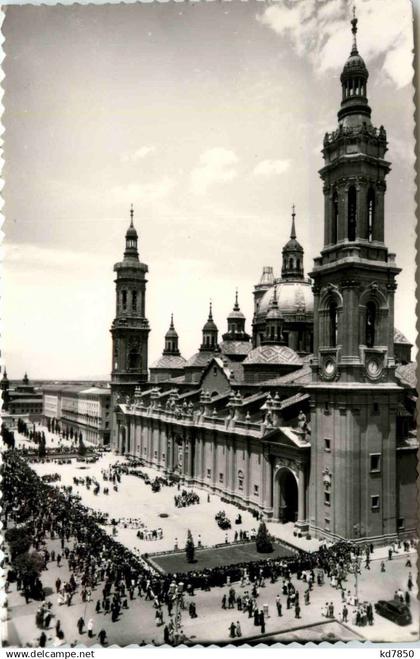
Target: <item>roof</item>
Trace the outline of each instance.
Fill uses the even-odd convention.
[[[182,356],[170,355],[163,355],[151,365],[150,369],[183,369],[187,362]]]
[[[302,361],[295,351],[287,346],[269,345],[262,345],[250,351],[243,363],[244,365],[257,364],[265,364],[274,365],[278,364],[289,365],[294,365],[298,366],[302,365]]]
[[[281,313],[313,313],[313,295],[310,282],[306,280],[292,281],[281,281],[276,282],[278,306]],[[264,293],[257,310],[257,316],[265,315],[269,311],[272,300],[274,296],[274,285]]]
[[[410,363],[403,365],[402,364],[398,365],[395,372],[396,376],[400,381],[402,385],[410,388],[415,389],[417,385],[416,368],[416,362],[410,362]]]
[[[302,385],[309,384],[312,380],[312,372],[310,367],[308,364],[304,364],[302,368],[286,374],[267,380],[260,384],[271,385],[294,384],[298,384]]]
[[[250,341],[231,341],[228,340],[221,342],[219,346],[222,354],[227,355],[246,355],[252,350],[252,345]]]
[[[199,367],[204,368],[209,362],[213,358],[218,356],[219,353],[212,351],[199,351],[192,356],[185,364],[185,368],[192,367]]]
[[[110,389],[106,389],[94,386],[87,389],[85,389],[79,392],[79,393],[83,394],[103,396],[110,396],[111,392]]]
[[[394,343],[396,343],[412,345],[408,340],[403,334],[401,331],[396,328],[394,328]]]
[[[281,401],[281,409],[285,409],[291,406],[304,401],[310,398],[310,395],[307,393],[298,393]]]
[[[31,404],[36,403],[42,405],[42,398],[16,398],[9,401],[9,405],[14,405],[18,403],[21,404]]]

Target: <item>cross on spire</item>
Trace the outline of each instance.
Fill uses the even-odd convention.
[[[134,211],[133,204],[131,204],[130,209],[130,227],[132,227],[134,226],[133,221],[134,215]]]
[[[291,233],[290,235],[291,239],[296,239],[295,219],[295,214],[296,216],[295,209],[295,204],[293,204],[292,207],[292,222]]]
[[[357,42],[356,38],[357,32],[357,26],[358,20],[356,16],[356,8],[354,3],[353,6],[353,17],[351,21],[353,38],[353,41],[351,54],[356,54],[358,53],[357,46]]]
[[[235,298],[234,311],[238,311],[240,310],[238,300],[238,288],[236,288],[235,294]]]

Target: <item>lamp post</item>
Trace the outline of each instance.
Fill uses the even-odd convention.
[[[183,635],[181,621],[182,623],[182,613],[181,604],[183,593],[183,588],[184,584],[181,582],[178,584],[171,582],[169,589],[169,593],[174,602],[175,608],[174,628],[173,639],[173,645],[175,646],[179,644],[182,640]]]

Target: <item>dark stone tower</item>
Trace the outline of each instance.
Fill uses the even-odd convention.
[[[391,165],[384,158],[388,146],[385,129],[373,127],[367,97],[368,72],[356,44],[357,18],[352,19],[353,46],[341,76],[342,98],[337,130],[325,135],[323,153],[325,164],[320,171],[325,199],[324,224],[324,246],[312,272],[314,297],[314,331],[313,384],[309,387],[312,401],[312,438],[311,461],[310,526],[315,535],[354,539],[369,538],[380,543],[395,535],[398,503],[396,499],[396,413],[400,392],[394,377],[395,366],[393,338],[395,278],[399,271],[395,264],[395,255],[388,252],[384,242],[384,211],[385,179]]]
[[[126,242],[123,260],[114,265],[114,271],[116,275],[116,316],[111,326],[112,342],[111,404],[113,411],[119,397],[133,396],[135,387],[148,380],[148,335],[150,330],[148,321],[145,314],[146,276],[149,267],[139,260],[138,245],[138,235],[133,223],[133,207],[130,212],[130,225],[126,233]],[[113,412],[111,439],[113,446],[117,449],[117,431],[115,415]]]
[[[244,314],[241,312],[238,300],[238,291],[236,291],[235,297],[235,301],[233,309],[229,314],[227,318],[227,332],[222,337],[224,341],[248,341],[250,337],[245,330],[245,326],[246,320]]]

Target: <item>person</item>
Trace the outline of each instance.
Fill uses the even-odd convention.
[[[222,600],[222,609],[226,609],[226,606],[227,598],[226,594],[224,594]]]
[[[163,631],[164,640],[164,644],[169,644],[170,638],[169,629],[168,625],[165,625]]]
[[[39,647],[43,648],[46,647],[47,637],[44,631],[43,630],[39,638]]]
[[[61,630],[61,623],[60,619],[57,619],[55,627],[55,632],[57,637],[58,637]]]
[[[103,646],[105,645],[106,641],[106,637],[107,635],[105,630],[103,629],[101,629],[98,634],[99,643]]]
[[[389,548],[388,551],[388,560],[392,560],[392,555],[393,551],[392,548]]]
[[[80,617],[77,622],[77,626],[79,635],[80,635],[83,633],[84,621],[83,617]]]
[[[298,602],[297,602],[295,606],[295,618],[300,618],[300,606]]]
[[[410,593],[413,587],[413,583],[411,571],[410,571],[408,576],[407,587]]]
[[[239,621],[237,621],[236,624],[236,635],[238,638],[242,636],[241,626],[240,625]]]
[[[230,634],[230,638],[235,638],[236,634],[236,626],[234,622],[233,621],[230,625],[229,630]]]
[[[385,572],[386,571],[385,566],[385,565],[384,561],[381,561],[381,565],[380,566],[381,572]]]
[[[94,625],[92,617],[91,619],[89,619],[87,627],[88,633],[89,638],[93,638],[93,627]]]
[[[44,621],[44,628],[47,629],[48,629],[51,621],[52,615],[49,611],[45,616]]]
[[[280,617],[282,616],[282,606],[279,594],[276,598],[276,605],[279,618]]]
[[[406,591],[405,594],[405,604],[408,606],[410,606],[410,596],[409,591]]]
[[[96,609],[96,613],[100,613],[101,609],[100,600],[98,600],[96,604],[95,611]]]
[[[56,590],[56,592],[57,594],[60,590],[61,584],[61,580],[58,576],[55,582]]]
[[[265,617],[263,611],[260,611],[260,615],[261,633],[264,634],[265,632]]]
[[[347,622],[348,618],[348,610],[346,605],[344,604],[342,613],[343,621],[343,622]]]

